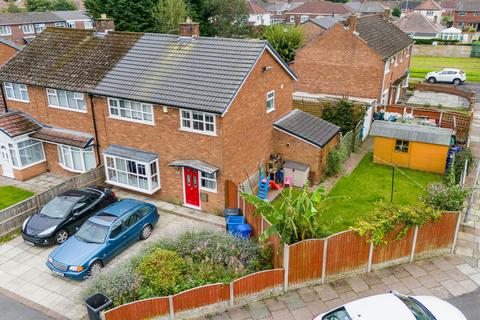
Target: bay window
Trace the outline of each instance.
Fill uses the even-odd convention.
[[[29,98],[28,93],[27,86],[23,84],[14,83],[8,82],[4,83],[6,94],[7,99],[12,100],[24,102],[29,102]]]
[[[54,89],[46,88],[47,95],[48,101],[49,106],[52,107],[66,109],[75,111],[86,112],[86,104],[84,94],[82,93],[73,92]]]
[[[21,169],[40,163],[45,161],[45,156],[42,142],[34,139],[29,139],[20,142],[12,143],[8,144],[12,162],[13,167]]]
[[[82,173],[90,170],[95,168],[96,164],[93,147],[91,147],[84,149],[74,147],[65,145],[58,145],[57,148],[59,158],[59,162],[63,168],[70,171]]]
[[[126,100],[112,98],[108,98],[109,112],[110,117],[129,121],[145,123],[150,124],[154,124],[153,113],[153,106],[149,104]]]
[[[149,163],[131,159],[127,159],[111,155],[105,155],[107,182],[111,184],[146,193],[152,194],[160,188],[159,172],[158,167],[158,159],[155,160]]]
[[[181,124],[181,128],[182,130],[195,132],[210,135],[215,135],[216,133],[215,115],[213,114],[195,111],[185,110],[180,110],[181,120],[180,118]]]

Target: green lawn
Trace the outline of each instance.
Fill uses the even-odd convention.
[[[34,193],[18,188],[11,186],[0,186],[0,210],[1,210],[12,205],[28,198],[34,195]]]
[[[480,58],[459,58],[441,57],[419,56],[413,56],[411,61],[410,72],[410,78],[424,78],[427,73],[431,71],[437,71],[448,67],[453,68],[457,68],[463,70],[467,75],[467,81],[480,82]]]

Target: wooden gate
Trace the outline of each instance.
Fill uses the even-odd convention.
[[[230,180],[226,180],[225,184],[225,208],[237,208],[239,207],[238,198],[238,188],[236,184],[232,181]]]

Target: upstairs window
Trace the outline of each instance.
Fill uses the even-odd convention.
[[[22,25],[22,30],[24,34],[31,34],[35,33],[34,26],[31,24],[27,24],[29,25]]]
[[[73,29],[77,28],[76,27],[76,25],[75,21],[67,21],[67,27]]]
[[[0,35],[3,36],[8,36],[12,35],[11,28],[10,26],[0,26]]]
[[[186,110],[180,110],[181,118],[181,128],[182,130],[195,132],[210,135],[215,135],[216,133],[215,115],[208,113]]]
[[[53,25],[56,27],[64,28],[66,27],[65,22],[57,22]]]
[[[35,31],[37,34],[42,32],[46,27],[45,24],[35,24]]]
[[[386,60],[385,67],[385,73],[388,73],[390,70],[390,60],[388,60],[387,62]]]
[[[466,16],[467,14],[467,12],[465,11],[460,11],[459,14],[459,16]]]
[[[275,110],[275,91],[271,91],[267,93],[266,109],[267,113],[271,112]]]
[[[153,106],[149,104],[120,99],[108,98],[109,109],[109,113],[110,117],[135,122],[150,124],[154,124],[153,115]]]
[[[67,91],[52,89],[46,88],[49,106],[52,107],[66,109],[75,111],[86,112],[86,105],[85,98],[83,93],[79,93]]]
[[[434,12],[433,14],[433,11],[427,11],[426,15],[429,16],[433,16]]]
[[[29,98],[28,93],[27,86],[23,84],[12,83],[10,82],[6,82],[4,83],[7,99],[17,101],[25,102],[29,102]]]

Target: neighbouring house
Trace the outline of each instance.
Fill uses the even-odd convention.
[[[439,38],[445,40],[456,40],[463,41],[463,37],[462,32],[461,30],[454,27],[450,27],[450,28],[445,29],[440,32]]]
[[[338,22],[347,20],[342,16],[326,17],[322,17],[313,19],[309,19],[309,20],[300,24],[302,31],[304,35],[305,41],[310,41],[314,37],[315,37],[326,30],[330,29],[333,26]]]
[[[428,18],[424,15],[418,12],[413,12],[405,15],[396,20],[394,24],[399,28],[406,34],[414,39],[429,39],[440,38],[440,33],[446,28],[438,23],[434,22]]]
[[[17,45],[23,45],[27,44],[47,27],[61,27],[66,28],[89,29],[93,29],[93,22],[89,16],[83,11],[56,11],[52,12],[33,12],[11,13],[0,13],[0,37]]]
[[[440,23],[442,18],[442,15],[444,11],[442,7],[438,3],[433,0],[426,0],[422,2],[419,5],[414,8],[413,12],[419,13],[423,15],[435,23]]]
[[[318,117],[298,109],[296,109],[278,120],[273,125],[275,129],[273,134],[274,144],[274,152],[282,155],[285,160],[294,160],[297,162],[310,166],[310,179],[314,184],[318,184],[324,176],[327,158],[330,150],[339,144],[341,135],[339,127]]]
[[[0,39],[0,66],[4,64],[6,62],[19,51],[21,50],[21,47],[1,38]]]
[[[343,4],[320,0],[313,0],[306,2],[301,5],[286,12],[285,17],[286,23],[291,24],[299,24],[305,22],[310,19],[318,18],[324,16],[348,15],[351,13],[349,9],[343,5]]]
[[[480,31],[480,1],[473,1],[463,0],[465,1],[460,1],[454,11],[452,23],[453,23],[453,27],[460,29],[463,31],[470,31],[475,32]]]
[[[385,105],[396,103],[408,85],[408,74],[413,40],[382,15],[367,15],[358,17],[353,15],[345,23],[338,22],[328,30],[324,31],[304,44],[297,52],[292,67],[299,77],[299,81],[295,84],[295,90],[314,94],[318,93],[374,99],[380,104]]]
[[[254,0],[248,0],[246,4],[248,12],[249,12],[248,24],[250,25],[257,26],[263,25],[267,26],[271,24],[271,13],[268,11],[257,2]]]
[[[440,3],[443,9],[443,15],[446,16],[453,16],[453,14],[460,0],[445,0]]]
[[[359,1],[357,2],[348,2],[345,4],[351,11],[355,13],[366,14],[374,14],[383,13],[387,10],[391,10],[387,6],[383,4],[379,1]]]
[[[452,130],[450,129],[424,125],[419,125],[377,120],[373,124],[369,135],[374,137],[374,162],[381,164],[392,164],[396,166],[418,170],[443,174],[445,172],[447,159],[449,148],[451,142]]]
[[[0,79],[6,95],[7,111],[4,116],[21,118],[27,125],[19,125],[19,135],[4,134],[14,119],[0,127],[0,144],[6,152],[1,164],[5,175],[23,179],[46,170],[72,175],[87,171],[101,164],[105,165],[107,183],[156,198],[211,212],[221,212],[224,207],[238,207],[238,187],[249,177],[255,177],[261,164],[266,162],[277,147],[274,138],[282,126],[296,119],[297,111],[291,118],[293,85],[296,75],[265,40],[233,39],[198,37],[199,24],[182,24],[179,35],[112,32],[100,35],[92,31],[54,28],[44,31],[0,70]],[[323,152],[335,143],[320,139],[319,134],[332,134],[314,126],[310,132],[291,130],[289,137],[295,137],[295,148],[307,149],[315,145],[316,154],[322,162]],[[285,152],[290,161],[302,161],[301,155]]]
[[[286,22],[286,12],[295,8],[302,5],[303,3],[304,2],[284,1],[273,1],[275,2],[268,3],[268,2],[263,4],[263,6],[271,15],[271,24],[282,24]]]

